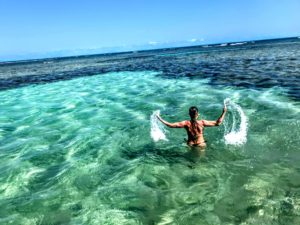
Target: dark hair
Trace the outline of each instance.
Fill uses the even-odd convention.
[[[191,119],[195,119],[196,116],[198,112],[198,108],[195,106],[193,106],[189,108],[189,114],[191,118]]]

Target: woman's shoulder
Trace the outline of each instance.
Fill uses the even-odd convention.
[[[198,120],[197,122],[199,125],[204,126],[204,120]]]

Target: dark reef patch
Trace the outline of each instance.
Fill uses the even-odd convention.
[[[90,76],[109,72],[130,71],[156,71],[161,72],[160,76],[169,79],[176,79],[182,77],[186,77],[190,79],[208,79],[211,85],[216,85],[233,86],[247,88],[269,88],[277,86],[286,88],[288,96],[296,100],[300,99],[300,39],[282,39],[278,40],[263,41],[237,46],[230,46],[222,47],[215,45],[208,49],[201,46],[144,51],[110,54],[48,59],[8,63],[0,63],[0,90],[15,88],[33,84],[41,84],[45,83],[72,79],[77,77]]]

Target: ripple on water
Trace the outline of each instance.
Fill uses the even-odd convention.
[[[209,86],[209,80],[201,80],[182,77],[175,79],[166,79],[161,73],[145,72],[122,72],[103,74],[97,76],[4,91],[0,99],[0,105],[4,110],[0,118],[0,198],[2,222],[20,224],[45,224],[49,223],[64,224],[208,224],[240,223],[247,224],[274,223],[298,224],[299,212],[298,152],[299,120],[299,104],[286,97],[282,88],[274,88],[263,90],[255,90],[242,88]],[[200,118],[211,120],[219,117],[223,101],[228,96],[242,107],[249,120],[248,140],[244,146],[226,146],[224,140],[224,127],[208,128],[204,131],[208,146],[205,153],[191,151],[183,144],[184,130],[177,129],[170,131],[167,135],[169,142],[153,142],[150,136],[150,125],[149,118],[153,111],[160,109],[163,117],[170,122],[188,119],[188,109],[190,105],[197,105],[200,109]]]

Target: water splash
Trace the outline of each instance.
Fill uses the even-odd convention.
[[[160,140],[168,141],[165,134],[166,134],[166,131],[164,127],[160,121],[158,120],[157,115],[161,114],[159,110],[156,111],[154,111],[150,118],[151,126],[151,135],[152,139],[156,142]]]
[[[224,101],[224,106],[225,104],[229,108],[231,112],[232,118],[231,124],[230,124],[226,126],[225,124],[225,131],[224,135],[225,143],[228,145],[234,145],[239,146],[244,144],[247,142],[247,138],[248,122],[247,118],[241,107],[237,104],[233,102],[228,98],[227,97]]]

